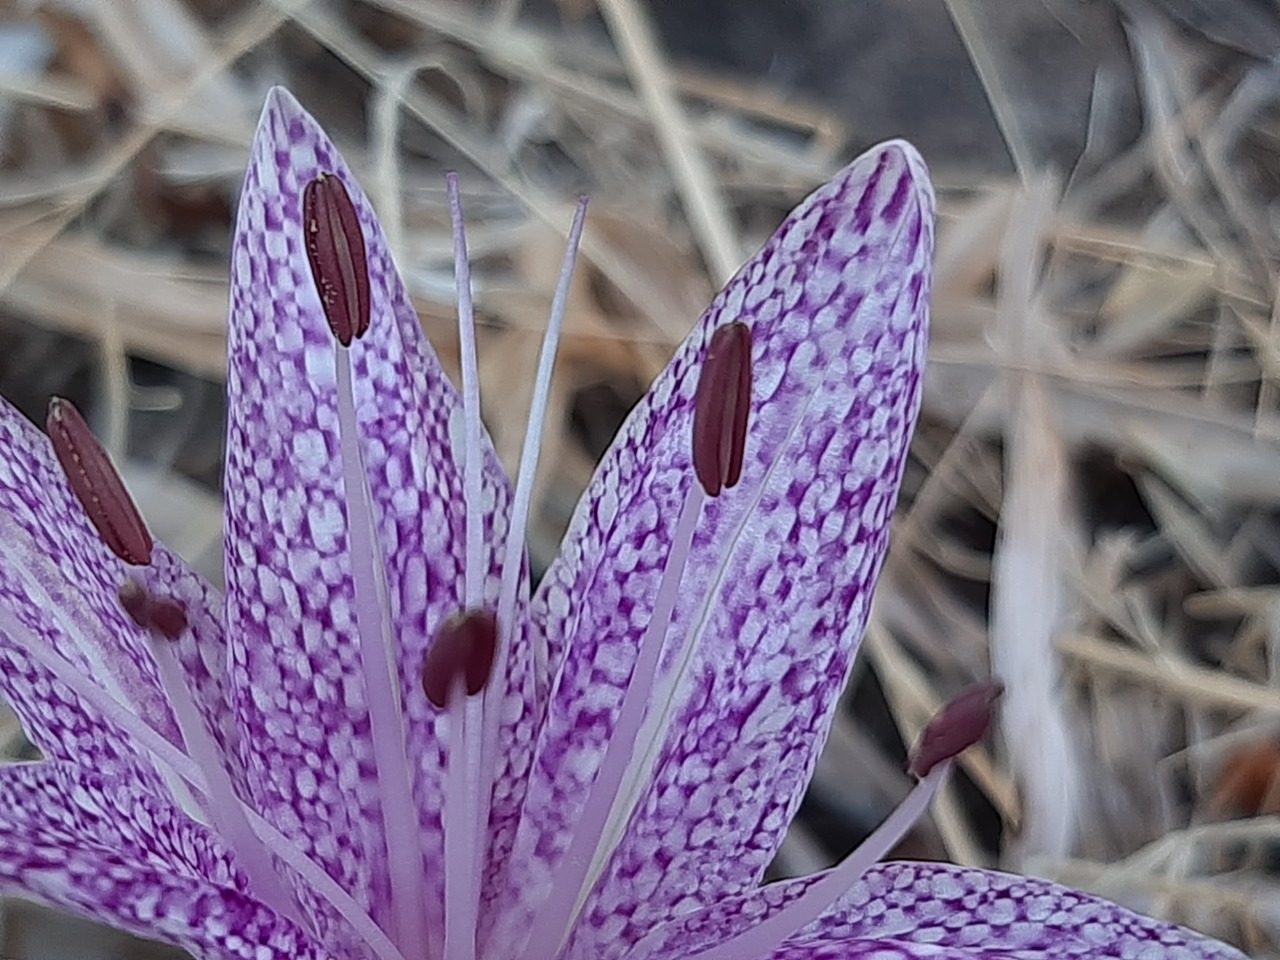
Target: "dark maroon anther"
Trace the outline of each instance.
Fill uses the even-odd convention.
[[[369,327],[371,307],[370,281],[365,241],[357,211],[342,181],[335,175],[323,173],[305,186],[303,194],[303,217],[307,257],[327,320],[336,338],[344,347],[363,335]]]
[[[493,667],[497,644],[497,618],[490,610],[468,610],[451,616],[440,628],[426,654],[422,674],[423,689],[430,702],[440,709],[448,707],[456,682],[461,680],[467,695],[472,696],[484,689]]]
[[[722,490],[734,486],[739,480],[743,465],[752,387],[751,333],[747,325],[735,321],[721,327],[714,332],[701,372],[695,397],[693,429],[693,461],[696,475],[708,496],[718,496]]]
[[[150,603],[150,594],[138,580],[128,579],[118,589],[118,598],[125,611],[139,627],[147,628],[147,615]]]
[[[105,545],[118,557],[131,565],[144,566],[151,562],[153,540],[135,504],[106,452],[98,442],[74,405],[61,398],[54,398],[49,405],[46,426],[55,454],[74,494]]]
[[[178,639],[189,625],[184,606],[178,601],[168,598],[155,596],[139,581],[131,579],[121,585],[118,592],[119,602],[136,625],[152,634],[172,641]]]
[[[937,765],[958,755],[984,738],[989,731],[996,702],[1004,692],[1004,683],[992,678],[965,688],[935,715],[924,730],[909,762],[908,770],[919,777],[924,777]]]

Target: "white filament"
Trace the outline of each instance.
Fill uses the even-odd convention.
[[[171,705],[189,755],[205,776],[208,813],[216,830],[224,839],[247,878],[251,892],[278,912],[306,928],[292,897],[260,839],[253,833],[217,747],[186,685],[173,642],[163,637],[151,637],[149,645],[162,686]]]
[[[199,765],[144,721],[133,708],[110,694],[54,650],[9,611],[0,606],[0,631],[22,645],[23,650],[109,723],[114,725],[162,765],[209,799],[211,790]],[[308,857],[275,827],[242,802],[241,808],[256,834],[273,854],[296,871],[305,883],[343,917],[379,960],[407,960],[403,954],[366,911],[331,878],[326,871]]]
[[[673,531],[672,540],[651,613],[609,742],[566,851],[560,861],[552,887],[530,934],[526,957],[551,959],[557,954],[589,892],[592,871],[598,871],[608,851],[602,841],[611,822],[617,820],[616,804],[623,785],[633,765],[638,737],[652,697],[664,643],[680,593],[680,584],[706,496],[699,482],[692,482]]]
[[[356,628],[377,774],[379,799],[391,890],[391,935],[402,951],[413,952],[427,937],[424,872],[417,807],[413,797],[411,772],[405,754],[406,741],[400,701],[400,686],[384,559],[360,444],[353,389],[350,351],[335,341],[340,442],[348,532],[348,545],[355,597]]]
[[[459,683],[450,698],[446,785],[443,819],[445,835],[445,960],[474,960],[482,867],[485,857],[487,804],[481,802],[479,740],[483,722],[483,699],[467,696]],[[471,277],[457,174],[449,173],[447,179],[455,259],[464,424],[463,488],[465,521],[464,606],[471,611],[479,608],[484,600],[485,562],[482,495],[483,435]]]

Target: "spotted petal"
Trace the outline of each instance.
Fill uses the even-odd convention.
[[[385,569],[406,730],[426,863],[438,864],[442,856],[440,812],[444,741],[436,729],[442,718],[421,693],[421,670],[426,645],[438,625],[461,607],[465,541],[458,399],[424,337],[368,199],[328,137],[287,92],[271,93],[256,135],[239,212],[232,265],[227,473],[227,607],[235,713],[250,741],[254,800],[264,814],[366,906],[388,900],[366,689],[358,654],[347,512],[353,505],[344,488],[334,345],[305,253],[302,195],[305,184],[326,172],[339,178],[354,203],[365,239],[371,284],[372,322],[367,334],[350,347],[360,440]],[[483,451],[485,544],[503,542],[509,496],[507,482],[487,439]],[[441,929],[440,870],[428,871],[426,908],[432,929]],[[493,822],[512,818],[521,795],[508,777]],[[521,754],[511,730],[530,717],[518,711],[507,727],[505,758],[514,764]],[[484,595],[495,600],[499,575],[491,552]],[[509,682],[518,687],[528,667],[520,656],[512,658]]]
[[[636,640],[654,614],[658,587],[693,471],[690,434],[695,389],[712,331],[735,319],[751,327],[755,378],[743,474],[738,486],[708,503],[691,549],[665,648],[666,675],[679,680],[655,689],[649,712],[651,754],[633,756],[624,798],[635,810],[608,863],[598,863],[599,881],[574,942],[584,947],[629,941],[688,897],[710,902],[756,884],[799,803],[862,634],[920,398],[933,227],[933,198],[923,163],[910,145],[892,142],[864,156],[805,201],[722,292],[622,430],[578,509],[561,557],[548,573],[531,607],[537,629],[551,640],[555,680],[546,724],[540,734],[516,863],[528,867],[516,894],[532,904],[553,878],[610,738],[636,654]]]
[[[225,652],[221,624],[221,596],[160,543],[155,546],[152,565],[144,571],[129,568],[108,550],[76,501],[44,435],[5,401],[0,402],[0,560],[6,575],[0,579],[0,692],[18,713],[29,736],[47,756],[90,764],[101,770],[132,773],[157,785],[155,766],[117,728],[51,672],[49,659],[63,662],[85,682],[101,688],[176,745],[182,741],[142,633],[122,610],[116,592],[127,576],[144,576],[152,590],[183,602],[192,628],[178,643],[193,697],[213,728],[233,775],[239,768],[235,739],[221,678],[221,660]]]
[[[173,942],[208,960],[265,960],[328,956],[301,931],[243,892],[244,883],[217,839],[163,798],[148,793],[126,778],[116,778],[63,761],[0,767],[0,892],[37,900],[142,936]]]
[[[991,871],[933,863],[884,863],[875,866],[820,918],[767,955],[768,960],[815,960],[857,958],[912,960],[925,957],[974,958],[1017,957],[1021,960],[1131,958],[1148,956],[1152,960],[1244,960],[1241,952],[1176,926],[1143,917],[1107,901],[1045,881]],[[657,927],[627,960],[685,960],[702,950],[728,941],[797,899],[818,877],[776,883],[713,905]]]

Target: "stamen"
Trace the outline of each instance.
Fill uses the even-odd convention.
[[[371,292],[364,238],[355,206],[339,177],[323,173],[304,188],[303,211],[306,249],[312,272],[329,325],[336,338],[335,358],[338,386],[338,414],[349,553],[355,598],[355,618],[374,754],[391,892],[391,917],[381,919],[390,924],[392,938],[403,951],[416,952],[427,942],[422,849],[413,839],[420,829],[412,789],[412,778],[405,752],[405,738],[389,595],[375,509],[362,454],[354,395],[352,363],[348,347],[368,329],[371,319]]]
[[[97,684],[93,678],[74,666],[13,615],[0,606],[0,631],[20,644],[23,650],[102,718],[115,726],[152,756],[163,767],[171,771],[208,799],[210,788],[200,767],[186,754],[145,722],[137,712]],[[326,871],[309,858],[288,838],[249,806],[241,804],[241,809],[257,835],[275,856],[298,873],[299,877],[346,920],[379,960],[406,960],[404,955],[362,907],[333,880]]]
[[[485,688],[492,671],[497,640],[497,621],[493,612],[485,610],[472,610],[458,613],[446,620],[437,632],[425,657],[422,675],[423,689],[430,702],[441,710],[449,707],[455,688],[463,690],[467,696],[474,696]]]
[[[105,545],[120,559],[133,566],[147,566],[151,560],[153,540],[135,504],[106,452],[98,442],[75,406],[63,398],[54,398],[50,403],[45,424],[55,453],[74,494]]]
[[[693,458],[696,476],[708,495],[714,497],[738,482],[743,467],[752,382],[751,341],[750,329],[743,323],[735,321],[720,327],[714,332],[702,367],[695,397],[693,428]]]
[[[869,868],[886,856],[918,821],[947,780],[956,756],[985,736],[991,724],[993,707],[1005,688],[999,680],[990,680],[966,688],[942,709],[926,727],[911,762],[911,769],[920,773],[923,778],[896,810],[854,851],[839,864],[818,877],[797,899],[747,930],[708,949],[688,956],[685,960],[734,960],[746,956],[768,956],[797,932],[816,920],[861,878]],[[660,930],[641,940],[628,955],[628,960],[642,960],[663,937]]]
[[[638,798],[629,796],[619,804],[623,783],[637,765],[636,747],[652,698],[664,642],[674,611],[695,528],[707,496],[716,496],[739,481],[743,465],[752,384],[751,335],[747,325],[734,321],[714,332],[701,372],[695,398],[692,457],[698,484],[691,487],[678,519],[651,618],[644,635],[609,744],[568,847],[528,942],[535,955],[551,957],[550,951],[558,950],[613,847],[617,844]],[[677,677],[690,651],[684,650]]]
[[[340,178],[330,173],[322,173],[303,187],[303,217],[306,253],[325,314],[334,335],[344,347],[363,335],[369,327],[371,316],[371,294],[365,241],[357,210]]]
[[[411,773],[405,753],[405,738],[396,663],[397,645],[391,629],[392,621],[386,572],[367,475],[360,446],[349,350],[335,345],[338,392],[338,412],[349,551],[355,597],[355,616],[376,767],[391,890],[392,938],[403,951],[412,954],[427,942],[422,848],[415,840],[419,831],[417,807],[413,797]]]
[[[118,590],[121,604],[138,626],[147,631],[151,641],[149,645],[161,683],[172,708],[189,755],[204,775],[207,812],[248,879],[251,892],[278,912],[305,927],[295,902],[264,845],[251,829],[220,753],[188,688],[173,644],[187,628],[188,620],[183,604],[170,598],[154,596],[140,581],[129,579]]]
[[[603,858],[609,853],[601,842],[607,826],[613,818],[621,787],[633,762],[638,739],[656,681],[663,646],[677,600],[694,533],[705,499],[702,488],[692,484],[672,535],[672,542],[655,600],[653,613],[644,633],[612,734],[569,844],[555,872],[554,882],[531,933],[526,952],[529,957],[553,958],[557,954],[594,881],[591,872],[599,869]]]
[[[486,834],[481,817],[487,815],[487,804],[479,802],[484,702],[468,697],[450,706],[450,736],[444,818],[446,850],[454,850],[457,856],[445,858],[445,960],[475,960],[475,929],[479,906],[481,866],[487,852],[482,841]],[[450,172],[447,181],[455,257],[464,424],[463,494],[465,523],[464,604],[473,610],[482,604],[485,582],[485,559],[482,502],[483,437],[473,301],[469,263],[457,175]]]
[[[171,641],[176,641],[189,626],[184,606],[179,601],[152,595],[138,580],[129,579],[119,588],[118,596],[122,606],[137,626]]]
[[[954,697],[926,726],[909,762],[909,772],[923,778],[938,764],[958,755],[987,736],[992,722],[994,705],[1004,692],[1004,683],[997,679],[991,679],[968,686]]]

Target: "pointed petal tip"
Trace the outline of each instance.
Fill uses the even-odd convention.
[[[923,157],[915,146],[909,141],[903,138],[894,138],[883,142],[872,148],[870,152],[889,154],[901,159],[906,165],[917,168],[925,168],[925,163]]]
[[[925,220],[932,222],[936,211],[936,199],[928,167],[923,157],[914,145],[904,139],[892,139],[875,145],[869,148],[851,162],[833,178],[832,184],[838,189],[847,186],[861,192],[860,185],[868,179],[874,178],[879,170],[898,170],[904,172],[901,181],[907,186],[907,197],[913,202],[910,206],[918,207]]]
[[[287,147],[290,141],[307,138],[324,142],[329,140],[321,126],[287,87],[272,86],[266,95],[255,132],[252,156],[269,157],[275,148]]]
[[[270,88],[265,98],[260,123],[260,130],[267,118],[287,119],[301,115],[306,117],[307,113],[295,96],[285,86],[275,85]]]

